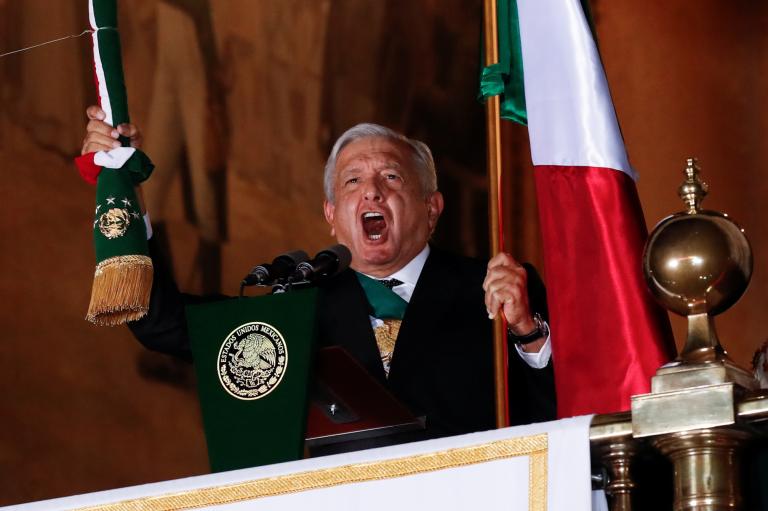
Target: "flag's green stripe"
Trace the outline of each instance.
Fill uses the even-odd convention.
[[[509,78],[506,83],[504,95],[501,102],[501,117],[524,125],[527,124],[527,116],[524,87],[524,74],[518,13],[516,0],[497,0],[500,52],[503,51],[508,57]]]
[[[497,0],[498,37],[499,51],[499,63],[483,68],[480,80],[479,97],[484,99],[490,96],[501,95],[501,117],[524,125],[527,124],[527,114],[525,100],[523,66],[517,5],[516,0]]]
[[[97,32],[97,38],[99,46],[99,53],[104,74],[109,101],[112,109],[113,124],[116,125],[129,122],[129,118],[127,104],[127,97],[124,82],[124,78],[121,60],[121,50],[119,34],[116,30],[110,29],[102,29]]]
[[[92,0],[93,10],[96,27],[108,27],[117,28],[117,4],[116,0]]]

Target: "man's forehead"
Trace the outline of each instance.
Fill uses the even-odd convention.
[[[337,158],[336,169],[341,170],[357,161],[363,161],[372,160],[395,164],[402,166],[410,166],[410,149],[405,142],[390,139],[383,137],[365,137],[349,143],[341,150]]]

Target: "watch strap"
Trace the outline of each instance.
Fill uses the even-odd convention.
[[[508,340],[518,345],[526,345],[548,335],[548,328],[546,324],[538,313],[534,313],[533,318],[536,327],[530,332],[523,335],[516,335],[507,327],[507,334]]]

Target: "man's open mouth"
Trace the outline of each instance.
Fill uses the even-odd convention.
[[[362,225],[365,233],[368,239],[374,241],[380,239],[387,226],[386,225],[386,221],[381,213],[373,212],[367,212],[362,215]]]

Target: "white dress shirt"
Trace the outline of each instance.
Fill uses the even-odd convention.
[[[422,270],[430,252],[430,246],[427,244],[424,249],[402,268],[396,272],[386,277],[376,277],[364,274],[370,278],[376,280],[383,280],[396,279],[404,283],[392,288],[392,291],[409,303]],[[540,369],[546,366],[551,356],[551,334],[550,334],[539,352],[529,353],[522,350],[520,346],[514,345],[520,357],[532,368]],[[375,328],[384,324],[381,319],[369,316],[372,327]]]

